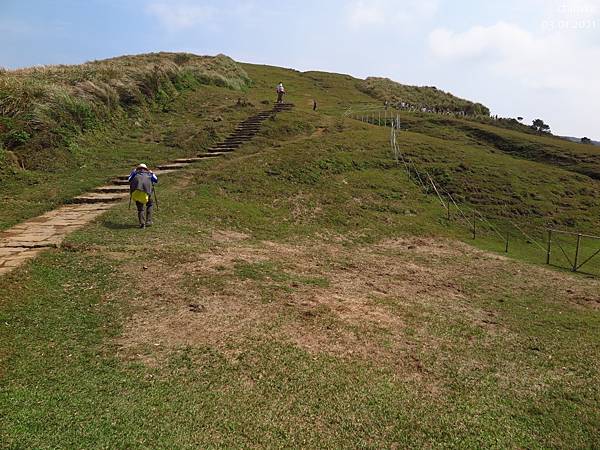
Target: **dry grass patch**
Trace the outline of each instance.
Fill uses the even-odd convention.
[[[573,284],[570,276],[516,263],[499,256],[487,254],[457,242],[411,238],[383,242],[376,245],[354,248],[331,242],[307,242],[292,244],[251,241],[245,234],[229,231],[214,231],[211,249],[176,265],[151,264],[135,287],[134,312],[121,339],[123,356],[158,365],[164,355],[183,347],[213,347],[232,357],[249,341],[274,340],[293,343],[313,353],[325,353],[346,358],[358,358],[394,367],[405,375],[422,376],[428,373],[420,355],[435,353],[443,364],[446,349],[464,346],[492,347],[499,339],[510,343],[516,338],[495,309],[485,307],[478,299],[506,289],[522,289],[524,293],[549,286],[557,293],[556,301],[567,302],[575,298],[584,299],[586,305],[597,303],[597,282],[583,280],[568,291],[558,286]],[[483,363],[471,357],[469,369]],[[471,289],[474,282],[484,286],[479,292]],[[444,327],[461,330],[458,335],[447,331]],[[140,269],[132,265],[127,268],[132,274]]]

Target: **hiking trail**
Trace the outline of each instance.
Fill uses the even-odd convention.
[[[75,197],[72,204],[68,204],[16,225],[9,229],[0,232],[0,275],[7,273],[36,256],[45,249],[59,247],[67,235],[83,227],[101,215],[117,203],[129,197],[129,184],[126,175],[113,180],[107,185],[98,187],[91,192]],[[271,110],[263,111],[241,122],[231,134],[220,143],[208,149],[206,153],[201,153],[194,157],[182,158],[157,166],[156,175],[163,175],[187,168],[192,164],[211,158],[215,158],[234,151],[252,139],[258,132],[263,122],[281,112],[289,111],[295,106],[291,103],[275,104]]]

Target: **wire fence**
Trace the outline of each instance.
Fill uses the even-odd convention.
[[[567,268],[575,272],[580,272],[598,276],[600,272],[600,237],[596,236],[553,229],[548,229],[547,248],[547,257],[546,264],[558,267]]]
[[[600,277],[600,236],[546,228],[535,233],[526,231],[524,227],[507,217],[501,218],[509,225],[501,228],[476,208],[462,204],[449,192],[435,178],[426,168],[416,163],[412,157],[401,150],[399,136],[401,129],[401,119],[397,111],[372,107],[357,110],[349,109],[344,113],[345,117],[373,125],[386,127],[390,129],[389,141],[393,156],[397,164],[403,166],[409,179],[419,186],[426,195],[435,195],[444,211],[447,222],[459,223],[467,229],[473,239],[483,235],[491,235],[502,243],[505,253],[509,254],[515,241],[521,240],[532,246],[540,255],[545,257],[546,264]]]

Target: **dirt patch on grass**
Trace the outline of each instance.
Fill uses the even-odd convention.
[[[322,135],[328,131],[329,130],[325,127],[318,127],[312,134],[310,137],[313,138],[321,137]]]
[[[217,230],[212,233],[212,239],[217,242],[224,243],[241,241],[249,239],[251,237],[247,234],[230,230]]]
[[[179,264],[164,266],[158,261],[148,266],[136,288],[133,304],[134,312],[120,340],[122,355],[128,358],[142,359],[149,364],[160,362],[161,356],[181,347],[212,347],[233,356],[249,341],[275,340],[293,343],[311,352],[387,363],[408,377],[427,377],[429,364],[423,361],[424,355],[433,354],[444,355],[443,349],[463,345],[491,346],[496,339],[510,339],[511,332],[496,311],[479,301],[480,296],[496,294],[505,289],[522,289],[525,295],[543,286],[558,293],[555,301],[584,303],[589,306],[598,302],[596,281],[583,281],[573,288],[570,276],[513,262],[502,257],[478,251],[461,243],[428,239],[397,239],[369,246],[351,247],[330,241],[293,243],[255,242],[240,233],[221,231],[213,233],[214,245],[208,250]],[[141,269],[133,265],[125,269],[133,273]],[[484,286],[479,290],[472,287],[480,284]]]

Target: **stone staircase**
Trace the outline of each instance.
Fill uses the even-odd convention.
[[[154,172],[158,175],[162,175],[184,169],[195,163],[208,159],[216,158],[234,151],[249,141],[258,133],[263,122],[279,113],[289,111],[295,106],[290,103],[285,103],[281,104],[275,104],[271,110],[264,111],[250,117],[239,124],[236,128],[226,139],[207,150],[206,153],[199,154],[194,157],[177,159],[171,162],[159,165]],[[98,187],[93,191],[74,198],[72,202],[80,204],[89,204],[113,202],[121,201],[129,196],[129,185],[126,175],[112,180],[108,185]]]

